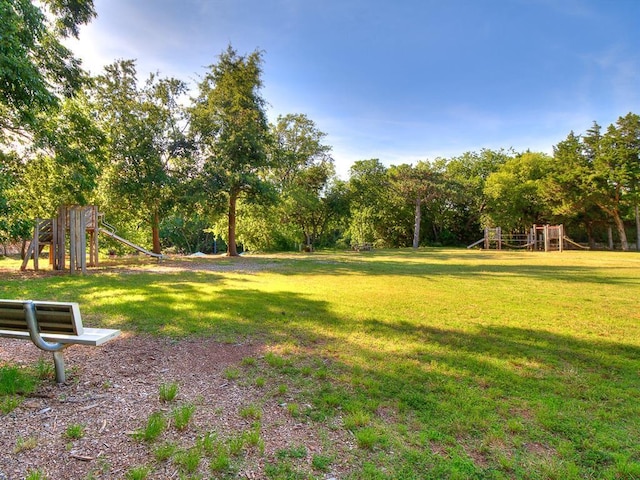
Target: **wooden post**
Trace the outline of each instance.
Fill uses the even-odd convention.
[[[91,217],[89,229],[90,229],[90,266],[94,267],[98,267],[99,261],[99,255],[98,232],[98,206],[91,206]]]
[[[545,253],[549,251],[550,242],[549,235],[549,225],[545,223],[543,232],[544,238],[544,247]]]
[[[87,250],[87,240],[86,236],[87,226],[87,221],[84,208],[80,207],[78,208],[79,212],[79,229],[78,227],[79,245],[78,251],[80,262],[80,268],[82,273],[86,275],[87,264],[87,260],[86,256]]]
[[[496,231],[497,241],[497,249],[500,250],[502,249],[502,234],[501,227],[497,227]]]
[[[69,233],[70,253],[69,257],[70,263],[70,272],[74,274],[76,267],[76,255],[75,257],[76,241],[77,239],[75,235],[75,207],[68,208],[69,222]]]
[[[39,266],[38,258],[39,256],[39,247],[40,225],[40,219],[37,218],[35,224],[33,241],[33,254],[34,270],[38,272]]]
[[[68,212],[66,206],[60,206],[58,210],[57,229],[57,233],[56,237],[57,247],[56,263],[55,270],[64,270],[66,266],[66,231],[68,223]]]
[[[487,226],[484,231],[484,246],[485,250],[488,250],[490,247],[489,233],[489,229]]]
[[[49,248],[49,265],[51,265],[51,269],[55,271],[56,265],[56,255],[58,255],[58,249],[57,245],[58,237],[58,218],[51,218],[51,245]]]
[[[528,249],[528,250],[533,251],[535,250],[535,225],[530,229],[529,234],[529,238],[527,243],[529,244]]]
[[[564,229],[562,224],[561,223],[558,227],[559,243],[559,251],[562,252],[563,252],[564,246]]]

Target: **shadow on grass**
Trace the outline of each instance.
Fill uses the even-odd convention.
[[[639,264],[624,265],[624,262],[619,260],[614,268],[598,265],[594,261],[594,266],[581,266],[573,264],[570,260],[566,262],[561,253],[476,251],[443,249],[411,250],[407,249],[395,251],[385,250],[361,254],[349,253],[301,257],[290,261],[291,268],[286,274],[323,275],[350,275],[354,274],[408,276],[419,277],[436,277],[440,276],[457,277],[495,278],[499,276],[530,278],[541,280],[557,280],[569,282],[604,284],[625,284],[640,285]],[[557,263],[553,265],[543,262],[536,264],[537,259],[557,258]],[[640,259],[635,253],[626,253],[628,259]],[[607,253],[600,252],[604,259]]]

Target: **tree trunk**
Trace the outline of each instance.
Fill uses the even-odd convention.
[[[635,209],[636,233],[636,250],[640,252],[640,209],[638,204],[636,202]]]
[[[593,228],[591,223],[590,222],[586,224],[587,235],[588,237],[588,242],[590,249],[595,250],[596,246],[595,238],[593,236]]]
[[[152,244],[153,242],[152,252],[157,254],[161,254],[161,247],[159,229],[159,216],[157,212],[154,212],[152,220]]]
[[[608,225],[607,229],[608,237],[608,246],[610,250],[613,250],[614,248],[613,234],[611,225]]]
[[[626,233],[623,221],[618,212],[616,211],[613,215],[614,221],[617,229],[621,244],[622,251],[628,251],[629,249]]]
[[[236,243],[236,210],[237,196],[235,193],[231,193],[229,199],[228,229],[228,235],[227,256],[238,256],[237,248]]]
[[[420,234],[421,214],[421,199],[417,197],[415,207],[415,220],[414,227],[413,248],[416,249],[419,247]]]

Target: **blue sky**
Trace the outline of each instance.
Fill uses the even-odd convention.
[[[640,113],[640,0],[153,0],[93,0],[99,17],[81,30],[80,40],[70,46],[94,75],[116,59],[136,59],[141,79],[153,70],[194,84],[229,43],[242,54],[259,49],[264,52],[263,95],[269,104],[269,117],[273,122],[279,114],[306,113],[327,136],[326,143],[332,147],[338,173],[346,179],[350,165],[356,160],[378,158],[387,165],[450,157],[484,148],[547,151],[572,131],[583,133],[595,121],[605,126],[629,112]]]

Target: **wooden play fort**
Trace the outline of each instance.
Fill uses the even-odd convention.
[[[102,234],[122,243],[140,252],[153,257],[161,258],[160,254],[153,253],[117,235],[114,228],[104,221],[104,214],[99,212],[97,206],[87,206],[67,205],[59,207],[57,217],[52,219],[35,219],[34,234],[20,269],[25,270],[29,261],[33,258],[34,270],[39,270],[39,257],[45,247],[49,246],[49,262],[54,270],[65,270],[68,246],[69,268],[71,272],[79,271],[85,274],[87,267],[98,267],[98,234]],[[88,249],[88,263],[87,260],[87,247]]]
[[[564,229],[563,225],[535,225],[535,223],[527,233],[504,233],[500,227],[490,228],[485,228],[484,237],[466,248],[471,248],[480,245],[485,249],[494,249],[501,250],[504,248],[526,249],[532,251],[558,251],[562,252],[569,244],[581,248],[586,248],[574,242],[564,234]]]

